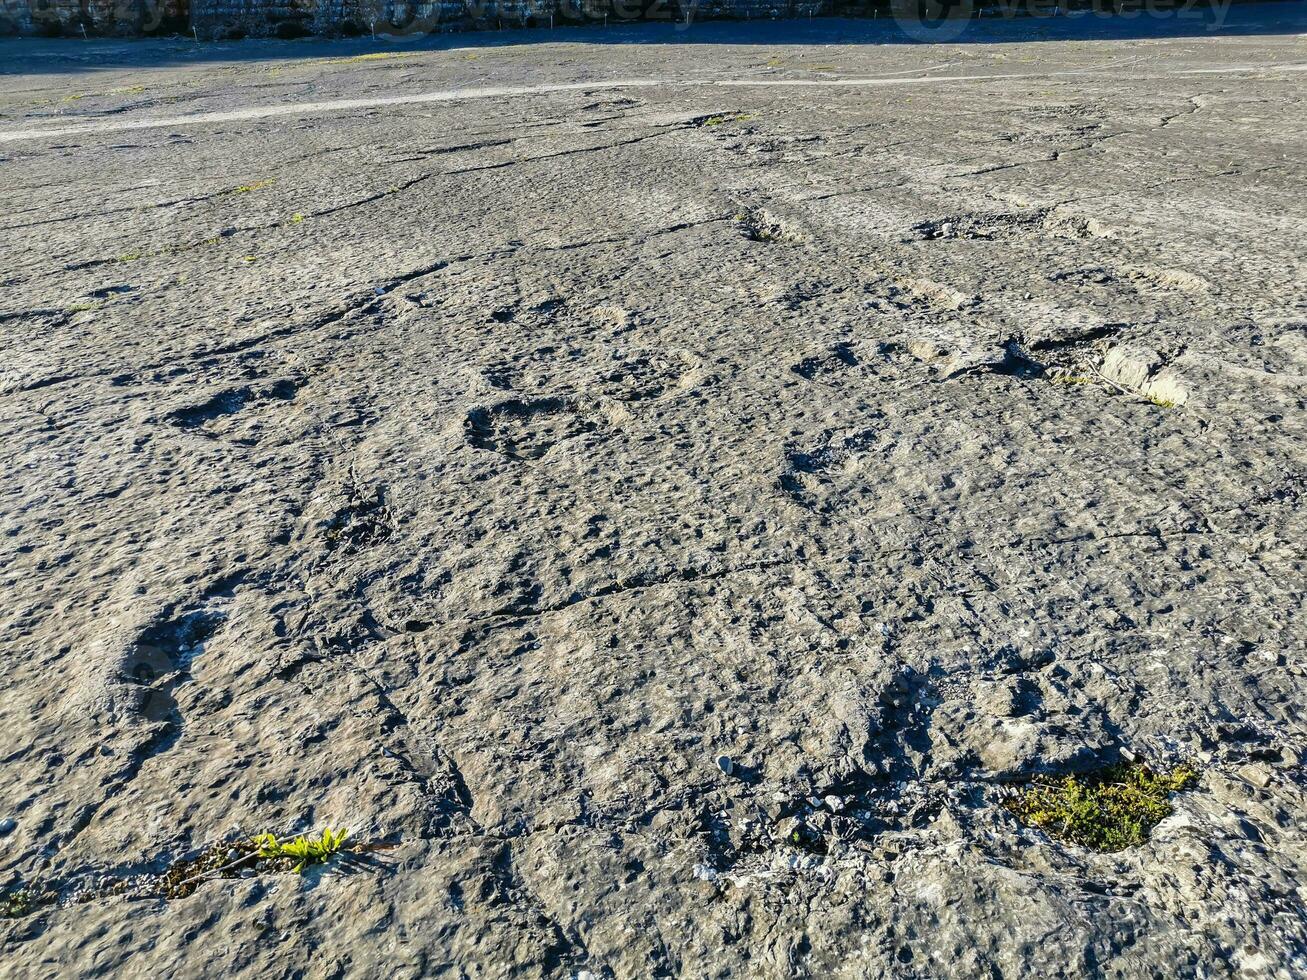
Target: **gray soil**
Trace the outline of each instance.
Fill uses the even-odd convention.
[[[1142,20],[1099,31],[1032,21],[976,27],[960,44],[902,45],[875,23],[670,26],[369,43],[5,42],[0,48],[0,589],[0,886],[41,896],[27,914],[0,921],[0,972],[12,976],[758,977],[1301,976],[1307,971],[1306,556],[1303,22],[1298,6],[1235,8],[1227,32],[1178,34]],[[1143,846],[1092,853],[1023,826],[1002,805],[1013,781],[1124,757],[1164,766],[1188,759],[1201,777]],[[374,847],[301,875],[252,869],[162,898],[153,877],[216,842],[330,824]]]

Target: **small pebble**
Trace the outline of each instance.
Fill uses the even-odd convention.
[[[0,821],[0,837],[6,836],[13,832],[17,826],[17,822],[12,818],[5,818]]]
[[[952,237],[955,232],[955,225],[951,222],[945,222],[941,228],[942,237]]]
[[[716,763],[723,772],[728,775],[732,774],[733,770],[733,761],[729,755],[724,754],[717,757]]]

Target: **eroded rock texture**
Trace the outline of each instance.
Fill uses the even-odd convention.
[[[6,673],[0,707],[0,876],[59,898],[0,926],[7,975],[538,976],[1285,976],[1307,971],[1303,902],[1304,378],[1301,31],[1286,5],[1244,9],[1242,33],[1164,38],[1142,21],[1092,41],[1049,23],[980,26],[965,44],[897,45],[875,24],[700,28],[424,42],[361,61],[372,46],[6,45],[2,89],[0,635]],[[1124,750],[1159,764],[1188,758],[1202,777],[1142,848],[1090,854],[1023,827],[1001,806],[1004,782],[1115,758]],[[224,838],[326,825],[390,846],[311,873],[212,880],[182,899],[132,897],[131,883]],[[404,97],[489,85],[511,91],[456,101]]]

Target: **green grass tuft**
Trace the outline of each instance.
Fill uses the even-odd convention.
[[[238,195],[251,193],[263,189],[272,185],[276,182],[276,178],[260,179],[252,183],[238,186],[226,192],[228,194]]]
[[[21,886],[8,892],[0,893],[0,919],[15,919],[27,916],[53,901],[55,896],[51,892],[26,886]]]
[[[333,831],[329,828],[324,828],[320,839],[308,838],[300,835],[291,840],[280,840],[272,833],[256,834],[253,840],[259,859],[288,858],[297,862],[291,871],[301,873],[308,866],[324,863],[341,851],[349,834],[349,830]]]
[[[715,127],[734,122],[745,122],[751,120],[753,116],[747,113],[737,113],[739,114],[721,115],[715,115],[704,120],[703,125],[710,127]]]
[[[1023,823],[1040,828],[1056,838],[1099,851],[1112,852],[1143,843],[1157,824],[1172,812],[1168,794],[1191,787],[1197,780],[1197,772],[1185,764],[1163,774],[1140,764],[1126,764],[1083,775],[1069,775],[1054,783],[1036,782],[1006,805]]]
[[[1098,379],[1087,375],[1065,374],[1051,376],[1052,382],[1056,384],[1081,386],[1098,384]]]
[[[33,900],[30,892],[25,889],[19,888],[0,897],[0,918],[18,918],[29,914],[33,906]]]

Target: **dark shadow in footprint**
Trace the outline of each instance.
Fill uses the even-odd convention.
[[[137,708],[143,720],[160,726],[149,742],[141,751],[146,756],[164,751],[174,743],[181,732],[182,718],[174,692],[177,687],[190,679],[190,667],[208,640],[215,634],[225,618],[224,613],[209,609],[200,609],[146,628],[139,636],[124,667],[124,680],[139,691]]]
[[[387,540],[395,530],[384,487],[377,486],[370,489],[354,485],[349,489],[347,502],[326,526],[326,538],[329,549],[339,549],[352,554],[362,548],[379,544]]]
[[[838,343],[821,355],[807,357],[790,369],[806,380],[812,380],[823,374],[833,373],[845,367],[855,367],[859,364],[851,343]]]
[[[690,367],[690,360],[683,355],[646,351],[637,351],[621,357],[614,366],[600,377],[598,382],[605,394],[622,401],[635,402],[657,399],[676,386]]]
[[[475,448],[497,452],[511,459],[530,460],[542,458],[557,442],[596,430],[599,423],[582,415],[574,403],[562,398],[542,398],[530,400],[513,399],[493,406],[477,408],[469,413],[464,424],[467,441]]]
[[[253,396],[252,390],[248,386],[219,393],[201,404],[176,410],[169,415],[169,420],[179,427],[187,429],[197,428],[216,418],[237,413],[248,403]]]

